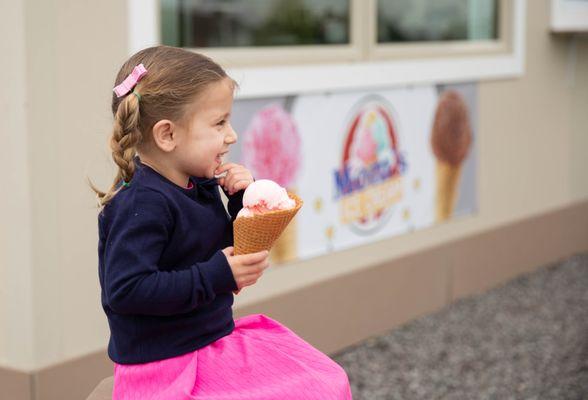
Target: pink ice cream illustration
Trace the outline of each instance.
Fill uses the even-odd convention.
[[[294,183],[300,164],[300,154],[301,142],[295,122],[290,114],[277,104],[272,104],[261,109],[255,115],[244,133],[243,155],[243,163],[252,170],[253,175],[258,179],[262,178],[272,180],[284,187],[289,187]]]

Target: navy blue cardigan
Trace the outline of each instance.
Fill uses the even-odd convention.
[[[234,325],[232,313],[233,292],[237,287],[226,257],[220,250],[233,244],[232,222],[242,206],[243,190],[229,197],[229,216],[222,203],[218,184],[213,180],[190,178],[193,187],[189,189],[178,186],[149,167],[142,164],[136,159],[137,170],[129,187],[124,187],[101,212],[98,219],[99,231],[99,274],[102,306],[107,316],[111,334],[108,349],[109,356],[115,363],[126,364],[143,363],[173,357],[199,349],[232,332]]]

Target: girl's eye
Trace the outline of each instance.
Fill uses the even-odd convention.
[[[226,123],[226,120],[221,120],[221,121],[217,123],[217,125],[222,126]]]

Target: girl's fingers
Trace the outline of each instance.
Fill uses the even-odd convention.
[[[247,188],[251,182],[249,179],[242,179],[238,181],[233,185],[233,192],[237,192],[241,190],[243,190]]]
[[[243,265],[250,266],[260,263],[265,260],[268,256],[269,252],[266,250],[262,250],[262,251],[254,253],[247,254],[235,256],[235,258],[239,258],[239,260]]]
[[[262,275],[266,268],[266,267],[262,265],[259,265],[255,266],[247,267],[246,272],[245,271],[241,277],[241,278],[246,279],[248,279],[254,277],[258,277]]]
[[[256,283],[259,277],[253,278],[254,277],[246,279],[245,279],[241,281],[238,285],[239,290],[243,288],[243,287],[250,286]]]
[[[263,271],[269,267],[269,261],[270,260],[266,259],[257,265]]]
[[[234,163],[225,163],[227,164],[223,164],[216,169],[215,172],[216,175],[220,175],[226,171],[229,171],[230,173],[230,170],[236,167],[239,167],[239,165]]]
[[[234,247],[232,246],[230,246],[226,248],[221,250],[225,255],[226,257],[233,256],[234,254]]]
[[[231,163],[227,164],[224,164],[215,171],[215,175],[220,175],[219,172],[222,171],[221,173],[227,172],[225,174],[218,179],[225,178],[227,178],[234,174],[239,172],[243,170],[245,170],[245,168],[239,165]]]
[[[246,171],[237,171],[239,172],[232,173],[228,175],[227,176],[224,181],[224,186],[228,189],[234,189],[236,184],[240,181],[247,181],[252,180],[249,173]]]
[[[231,188],[233,183],[235,179],[235,174],[233,173],[228,173],[223,182],[223,185],[227,190]]]
[[[231,194],[244,189],[253,181],[253,177],[248,169],[241,165],[233,163],[228,163],[220,166],[215,172],[218,175],[225,172],[227,173],[222,177],[218,178],[218,182],[225,190]]]
[[[231,185],[227,185],[226,190],[231,194],[233,194],[242,190],[246,189],[253,181],[253,180],[245,178],[237,180]]]
[[[252,272],[243,274],[239,277],[238,282],[240,282],[239,287],[248,286],[253,284],[257,282],[259,278],[263,275],[264,271],[269,267],[269,262],[263,262],[255,266],[246,267]]]
[[[253,267],[251,268],[252,272],[251,273],[247,273],[239,277],[239,281],[244,283],[244,284],[248,282],[256,282],[263,274],[263,273],[267,267],[267,265],[258,265],[260,266]]]

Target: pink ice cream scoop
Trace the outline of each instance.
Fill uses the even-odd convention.
[[[248,217],[270,211],[290,209],[296,207],[296,202],[288,196],[287,190],[271,180],[263,179],[251,183],[247,188],[243,196],[243,209],[238,213],[237,218],[242,217]]]

